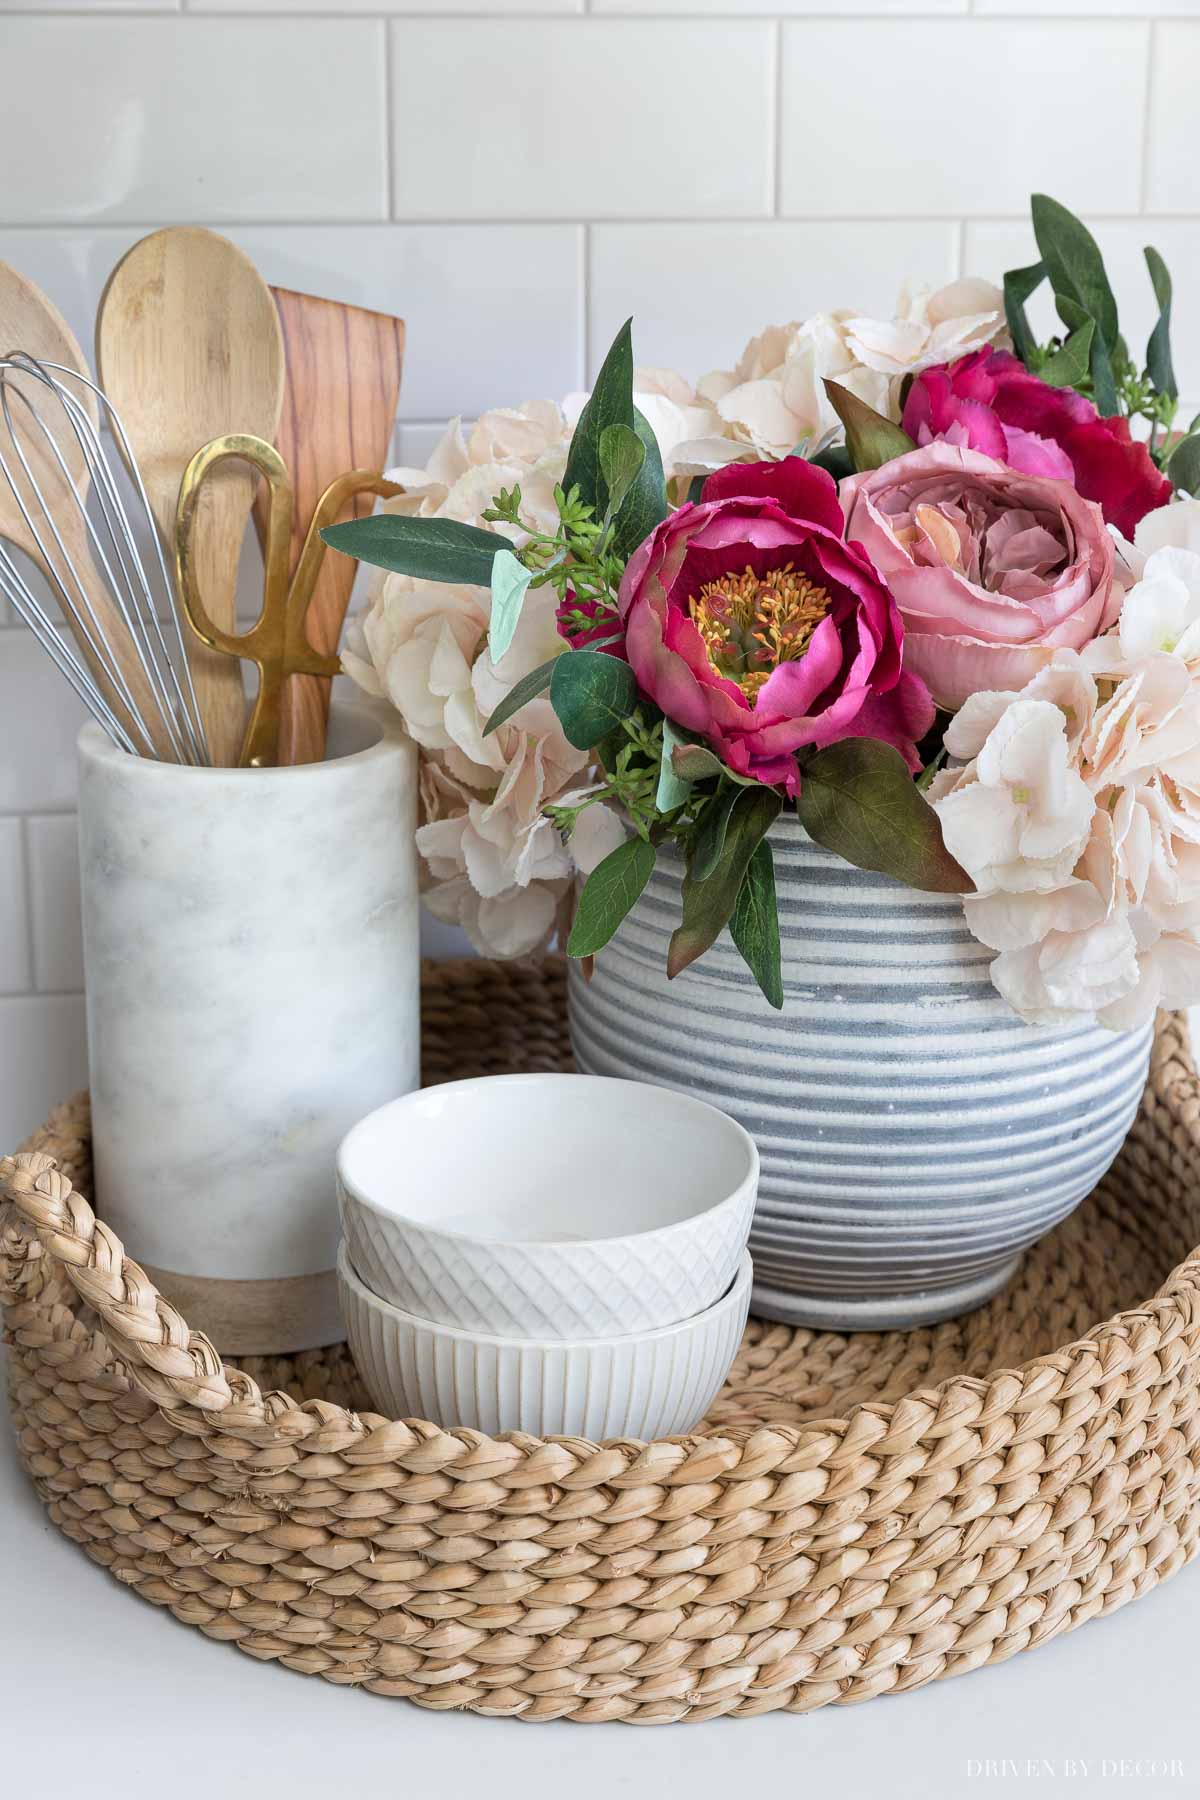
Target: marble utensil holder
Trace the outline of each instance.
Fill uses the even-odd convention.
[[[336,1146],[351,1125],[378,1105],[419,1085],[419,971],[415,751],[365,707],[335,703],[324,763],[275,769],[200,769],[131,758],[91,723],[80,734],[80,825],[90,1073],[97,1210],[133,1251],[159,1289],[225,1353],[283,1353],[319,1347],[342,1339],[335,1270],[339,1231],[334,1175]]]

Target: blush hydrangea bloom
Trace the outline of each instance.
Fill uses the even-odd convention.
[[[978,693],[964,706],[947,732],[947,749],[965,761],[937,776],[929,791],[948,847],[974,878],[978,891],[963,900],[967,924],[979,940],[998,953],[991,967],[993,984],[1029,1023],[1055,1025],[1093,1017],[1116,1031],[1145,1024],[1164,1000],[1174,1007],[1200,1003],[1200,664],[1191,656],[1190,623],[1176,587],[1156,573],[1149,558],[1145,583],[1130,590],[1118,628],[1077,652],[1063,650],[1021,692]]]

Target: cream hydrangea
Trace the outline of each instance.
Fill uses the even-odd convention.
[[[958,714],[947,735],[947,748],[963,762],[938,776],[929,791],[949,848],[972,876],[978,891],[964,900],[965,917],[975,936],[998,953],[990,971],[997,988],[1030,1023],[1056,1024],[1092,1017],[1117,1030],[1147,1022],[1166,995],[1173,1007],[1200,1003],[1200,650],[1192,628],[1200,614],[1200,582],[1164,548],[1145,556],[1141,580],[1127,593],[1118,627],[1080,652],[1063,651],[1019,694],[976,694]]]
[[[713,407],[724,429],[679,446],[679,460],[699,472],[746,455],[748,449],[763,457],[781,458],[806,439],[811,447],[838,434],[841,426],[822,385],[827,378],[837,381],[874,409],[898,421],[903,378],[1005,338],[1003,295],[987,281],[958,281],[937,291],[903,289],[893,320],[877,320],[846,310],[818,314],[805,321],[769,328],[750,341],[734,369],[707,375],[698,385],[698,396]]]
[[[433,915],[462,927],[479,953],[504,958],[528,954],[548,941],[576,869],[586,874],[624,835],[618,819],[600,803],[585,806],[568,849],[544,809],[551,804],[579,805],[589,791],[589,755],[568,744],[546,694],[534,699],[488,737],[485,722],[521,678],[568,647],[558,634],[555,595],[549,587],[529,591],[509,650],[495,662],[487,644],[490,590],[385,574],[376,581],[367,610],[350,626],[342,666],[365,691],[392,703],[422,753],[418,847],[424,862],[424,901]],[[390,473],[407,490],[383,510],[483,524],[482,515],[501,488],[522,487],[522,515],[539,530],[553,531],[558,520],[553,490],[563,477],[573,421],[586,395],[562,405],[540,400],[487,412],[469,429],[453,420],[423,469],[400,468]],[[711,427],[712,419],[681,378],[668,371],[642,371],[637,382],[639,402],[655,430],[669,473],[673,446],[692,430]],[[521,536],[509,527],[494,527],[512,540]]]

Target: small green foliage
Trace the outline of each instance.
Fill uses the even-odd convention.
[[[637,687],[632,671],[625,662],[593,650],[580,649],[555,659],[550,686],[551,702],[567,740],[578,750],[592,749],[621,725],[634,711],[637,701]]]
[[[739,789],[729,814],[718,864],[704,880],[696,879],[693,848],[682,890],[682,922],[672,935],[668,956],[668,978],[673,978],[709,949],[732,917],[747,870],[756,849],[782,810],[782,795],[758,783],[753,789]]]
[[[855,866],[891,875],[906,885],[921,890],[954,893],[973,892],[971,879],[945,848],[939,819],[915,783],[902,755],[892,747],[872,738],[845,739],[809,757],[802,765],[802,783],[798,806],[799,818],[811,837]]]
[[[526,593],[534,576],[506,546],[497,551],[493,560],[491,578],[492,603],[488,636],[489,648],[494,663],[498,662],[510,648],[519,620]]]
[[[764,837],[754,850],[740,888],[729,928],[734,942],[770,1005],[778,1010],[782,1009],[784,1000],[780,940],[773,858],[769,841]]]
[[[634,836],[617,847],[594,869],[584,885],[567,945],[567,954],[576,959],[594,955],[607,944],[642,893],[655,866],[656,850],[646,839]]]
[[[419,579],[489,587],[498,544],[494,533],[455,520],[382,513],[324,528],[319,535],[327,545],[361,561]]]
[[[914,449],[915,445],[903,430],[835,381],[825,379],[823,385],[830,402],[841,420],[846,432],[846,448],[855,471],[861,472],[875,468]]]
[[[1152,246],[1144,253],[1159,312],[1147,346],[1145,366],[1139,369],[1119,328],[1118,308],[1100,249],[1090,231],[1064,205],[1045,195],[1033,195],[1030,207],[1041,260],[1004,276],[1005,311],[1015,351],[1029,370],[1052,385],[1072,388],[1091,399],[1102,415],[1145,419],[1150,425],[1149,450],[1162,467],[1177,404],[1177,388],[1170,350],[1171,282],[1164,260]],[[1040,344],[1026,319],[1025,304],[1046,278],[1050,282],[1058,315],[1067,333]]]

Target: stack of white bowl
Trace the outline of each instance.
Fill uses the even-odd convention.
[[[746,1131],[702,1100],[641,1083],[595,1077],[530,1074],[459,1081],[405,1096],[372,1113],[349,1133],[339,1152],[338,1185],[344,1237],[339,1263],[341,1298],[353,1355],[374,1402],[386,1414],[486,1432],[651,1439],[688,1432],[700,1421],[725,1380],[745,1327],[752,1269],[745,1248],[757,1190],[758,1154]]]

